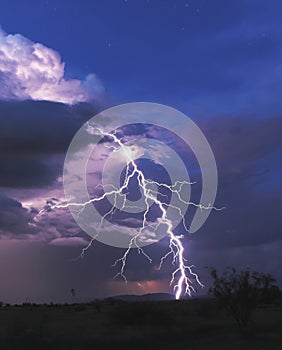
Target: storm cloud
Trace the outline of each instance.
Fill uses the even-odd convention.
[[[55,181],[62,171],[63,160],[69,144],[73,136],[86,119],[88,119],[95,114],[97,110],[95,106],[83,104],[72,107],[64,104],[51,102],[39,101],[20,101],[14,102],[0,101],[0,162],[1,166],[0,179],[0,186],[15,187],[40,187],[48,185]]]

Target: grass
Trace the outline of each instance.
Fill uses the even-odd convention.
[[[159,348],[163,350],[175,348],[188,349],[231,350],[236,349],[245,350],[282,350],[282,305],[270,306],[257,309],[253,317],[252,332],[248,338],[242,338],[239,333],[233,320],[219,310],[213,300],[193,300],[189,301],[147,302],[97,301],[87,304],[68,305],[38,306],[33,305],[0,307],[0,348],[5,350],[16,349],[52,349],[65,350],[108,349],[113,347],[127,349],[152,349]]]

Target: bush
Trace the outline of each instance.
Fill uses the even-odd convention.
[[[233,318],[243,333],[246,331],[250,322],[252,313],[258,304],[261,302],[262,298],[267,298],[274,287],[275,280],[271,275],[255,272],[251,272],[248,270],[237,272],[235,268],[228,268],[220,277],[215,269],[211,269],[211,275],[214,283],[210,291],[219,301],[219,305],[225,309]]]

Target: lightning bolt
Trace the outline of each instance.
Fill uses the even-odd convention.
[[[192,292],[196,292],[194,283],[203,288],[204,286],[200,280],[198,275],[193,271],[194,265],[188,265],[184,255],[184,247],[182,241],[185,235],[178,235],[173,232],[173,223],[167,214],[168,207],[175,209],[180,215],[185,231],[190,232],[186,226],[184,215],[179,207],[164,202],[158,198],[162,194],[158,191],[152,190],[152,185],[157,185],[159,189],[163,187],[170,191],[171,193],[175,193],[180,201],[185,204],[194,206],[201,209],[209,210],[213,209],[220,210],[224,208],[217,208],[210,205],[206,206],[191,202],[186,201],[182,198],[181,193],[183,186],[193,184],[186,181],[178,181],[170,185],[146,179],[143,172],[138,166],[135,160],[131,147],[124,145],[123,138],[119,138],[116,131],[110,133],[104,132],[101,128],[92,126],[88,122],[87,126],[95,133],[112,141],[107,147],[112,148],[114,152],[121,150],[126,159],[125,177],[122,185],[119,189],[110,184],[103,186],[110,188],[101,195],[82,203],[73,202],[49,205],[47,209],[43,209],[36,215],[35,220],[47,211],[57,209],[64,209],[74,207],[81,213],[86,206],[102,200],[109,196],[113,196],[114,200],[111,209],[101,217],[101,221],[96,235],[92,238],[87,246],[83,248],[79,257],[83,257],[86,252],[100,233],[99,228],[101,228],[104,220],[113,215],[116,209],[117,200],[120,196],[122,200],[121,210],[127,207],[126,198],[130,181],[133,177],[137,178],[138,184],[143,193],[145,200],[145,210],[143,214],[142,223],[141,227],[137,230],[136,234],[131,238],[127,248],[121,258],[117,259],[113,265],[115,267],[120,265],[120,271],[113,277],[116,278],[119,276],[127,282],[125,271],[128,257],[132,248],[137,248],[139,253],[143,255],[149,262],[153,262],[151,258],[138,243],[138,239],[146,228],[151,225],[147,217],[150,209],[150,201],[157,205],[161,214],[157,219],[155,229],[161,225],[165,225],[169,242],[168,251],[161,259],[157,269],[161,269],[164,262],[168,257],[172,256],[172,264],[177,266],[172,273],[170,284],[173,288],[177,300],[186,294],[191,296]]]

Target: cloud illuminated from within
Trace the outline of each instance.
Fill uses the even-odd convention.
[[[59,237],[61,238],[56,238],[52,240],[49,244],[56,246],[73,247],[77,247],[77,246],[81,247],[85,247],[88,243],[86,240],[80,237]]]
[[[11,35],[7,35],[0,29],[0,99],[14,99],[23,100],[27,99],[53,101],[72,104],[100,99],[104,91],[103,85],[95,74],[89,74],[84,81],[76,79],[64,79],[64,72],[65,65],[61,60],[59,53],[39,43],[35,43],[19,34]]]

